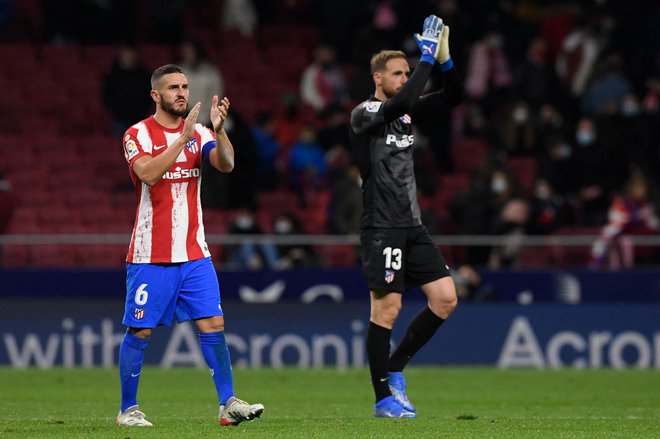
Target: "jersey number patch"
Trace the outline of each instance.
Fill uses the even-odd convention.
[[[401,269],[402,263],[402,252],[400,248],[387,247],[383,250],[383,254],[385,257],[385,268],[390,268],[396,270]]]
[[[136,305],[145,305],[148,299],[148,293],[145,288],[146,288],[148,284],[141,284],[137,290],[136,289],[135,301]]]

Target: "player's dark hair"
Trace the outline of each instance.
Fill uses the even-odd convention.
[[[382,50],[374,55],[371,59],[370,65],[371,69],[371,74],[382,71],[384,70],[387,62],[391,59],[400,58],[407,59],[406,55],[404,52],[396,50]]]
[[[156,69],[153,73],[151,77],[151,85],[152,89],[156,89],[156,84],[164,75],[174,73],[183,73],[183,70],[178,66],[174,64],[166,64]]]

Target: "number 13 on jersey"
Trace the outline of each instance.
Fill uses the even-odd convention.
[[[385,256],[385,268],[390,268],[394,270],[399,270],[402,266],[402,250],[399,248],[386,247],[383,251],[383,255]]]

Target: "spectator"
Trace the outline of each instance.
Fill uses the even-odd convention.
[[[236,167],[231,174],[215,172],[211,166],[203,160],[202,165],[202,171],[204,175],[202,182],[201,201],[203,206],[208,208],[231,209],[245,208],[253,210],[257,208],[257,170],[258,155],[257,148],[251,133],[250,127],[236,110],[232,110],[225,120],[225,130],[232,137],[234,144],[239,145],[235,150],[235,161],[241,165]]]
[[[210,119],[209,112],[204,110],[210,107],[213,95],[224,96],[223,78],[220,69],[209,59],[205,50],[201,43],[197,41],[185,41],[180,45],[179,52],[179,59],[178,64],[183,70],[189,81],[189,86],[190,94],[189,103],[203,102],[198,122],[210,127]]]
[[[349,130],[348,117],[348,112],[345,108],[338,104],[332,104],[325,110],[325,124],[319,129],[318,136],[319,143],[322,147],[324,151],[328,151],[335,147],[339,147],[348,148],[349,143],[348,134]]]
[[[241,244],[228,246],[227,256],[227,268],[242,270],[250,270],[254,271],[263,269],[276,270],[278,257],[276,248],[272,242],[264,240],[244,239]],[[235,235],[262,235],[263,231],[257,224],[253,212],[248,209],[240,209],[230,228],[229,233]]]
[[[527,101],[522,100],[518,100],[509,105],[501,106],[494,116],[493,129],[493,144],[505,151],[510,155],[521,156],[528,156],[535,155],[538,148],[539,139],[536,124],[533,115],[533,110]]]
[[[660,224],[649,195],[649,185],[645,176],[640,171],[634,171],[627,183],[623,193],[615,196],[609,208],[607,224],[603,227],[600,238],[593,245],[590,267],[597,269],[605,267],[609,258],[610,268],[631,268],[635,265],[657,261],[658,251],[652,247],[642,247],[633,255],[631,246],[622,245],[616,240],[623,235],[658,235],[660,231]]]
[[[548,102],[551,92],[551,79],[550,72],[547,65],[547,45],[543,38],[537,37],[532,40],[528,47],[525,60],[523,62],[516,65],[513,71],[513,84],[512,88],[517,96],[530,103],[532,107],[536,107],[544,103]]]
[[[616,113],[620,107],[624,96],[631,91],[632,86],[622,73],[622,60],[615,56],[611,56],[603,61],[596,69],[592,79],[586,89],[581,104],[581,110],[583,115],[597,118],[603,115]]]
[[[534,194],[531,201],[530,210],[529,221],[527,225],[527,233],[535,235],[546,235],[551,234],[564,225],[566,204],[564,198],[560,195],[555,193],[552,184],[547,180],[543,178],[538,178],[535,183]]]
[[[279,177],[278,158],[281,148],[280,144],[275,136],[275,121],[271,112],[260,112],[256,117],[256,121],[252,128],[252,135],[257,148],[258,155],[257,174],[257,182],[259,189],[270,191],[274,189],[279,185]]]
[[[348,96],[347,82],[341,67],[337,64],[335,52],[333,48],[325,45],[321,45],[316,48],[314,52],[314,60],[303,72],[300,84],[300,95],[303,103],[309,105],[319,114],[330,105],[338,103],[341,104],[346,103]]]
[[[609,173],[609,164],[619,159],[615,157],[607,157],[603,150],[602,144],[598,134],[595,122],[589,118],[583,118],[578,122],[575,132],[576,147],[574,148],[575,172],[573,179],[576,184],[574,192],[579,224],[587,226],[596,226],[604,222],[609,202],[608,197],[612,187],[612,180],[619,177]]]
[[[581,18],[576,24],[574,28],[564,39],[556,58],[555,68],[560,83],[572,98],[576,98],[580,96],[584,93],[594,65],[601,50],[601,46],[585,19]]]
[[[484,282],[476,269],[469,264],[460,265],[456,270],[452,270],[452,276],[455,282],[457,295],[460,301],[467,301],[480,302],[491,301],[496,298],[493,285],[489,283]]]
[[[328,223],[330,233],[346,235],[359,233],[360,223],[362,212],[362,181],[360,175],[359,169],[356,164],[351,163],[339,171],[331,190],[331,196],[328,209]]]
[[[278,259],[277,262],[277,267],[284,270],[299,267],[308,267],[317,265],[317,258],[311,246],[299,243],[281,244],[277,246]],[[273,224],[273,233],[278,236],[299,235],[303,235],[304,233],[296,216],[290,213],[282,213],[275,218]]]
[[[235,157],[236,163],[240,164],[229,174],[227,182],[229,190],[227,207],[231,209],[240,208],[257,209],[257,196],[258,186],[257,169],[259,161],[259,154],[249,125],[241,115],[236,111],[232,111],[228,116],[225,125],[225,129],[238,147],[235,151]]]
[[[466,93],[469,98],[482,104],[487,114],[491,113],[507,92],[512,82],[512,76],[509,62],[502,48],[503,39],[500,33],[493,29],[485,33],[482,38],[474,43],[471,49],[467,68],[466,87]]]
[[[252,0],[225,0],[223,6],[221,18],[221,24],[223,29],[230,29],[239,31],[245,37],[252,37],[258,22],[258,17],[257,10]]]
[[[285,93],[281,96],[280,103],[280,109],[275,115],[275,137],[282,147],[282,151],[288,152],[289,148],[297,141],[303,127],[303,123],[300,111],[300,103],[298,98],[295,94],[289,93]],[[287,159],[287,157],[282,158]]]
[[[546,151],[550,150],[551,146],[562,138],[564,129],[564,119],[553,104],[541,104],[539,108],[536,120],[537,127],[536,128],[539,138],[539,149],[538,153],[542,154]]]
[[[577,183],[577,171],[573,147],[562,137],[552,137],[546,148],[540,155],[538,162],[539,164],[538,175],[547,180],[552,187],[554,192],[566,199],[570,198],[574,193]]]
[[[148,116],[153,107],[153,102],[150,97],[150,82],[151,76],[140,60],[138,53],[135,47],[129,44],[124,44],[120,49],[117,57],[110,70],[105,76],[103,82],[103,102],[112,115],[112,124],[111,131],[116,138],[121,139],[128,128],[137,121],[144,119]]]
[[[301,194],[308,189],[315,190],[324,186],[327,167],[324,157],[323,150],[316,140],[316,133],[312,126],[306,125],[302,130],[300,134],[299,139],[290,149],[288,162],[289,182],[292,189]]]

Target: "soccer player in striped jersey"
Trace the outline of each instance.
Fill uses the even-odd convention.
[[[453,311],[457,303],[456,291],[445,260],[422,223],[417,199],[413,160],[415,140],[411,122],[423,117],[429,118],[461,101],[462,88],[449,54],[449,29],[437,16],[428,16],[424,23],[423,35],[414,35],[423,54],[412,76],[405,53],[385,49],[371,59],[371,70],[376,89],[373,96],[356,107],[351,114],[350,140],[353,156],[359,167],[363,182],[363,213],[360,233],[361,237],[363,268],[370,291],[371,315],[366,337],[366,346],[375,400],[374,413],[376,417],[416,417],[415,408],[407,397],[403,368],[413,356],[432,336]],[[428,299],[428,305],[413,319],[395,352],[390,356],[390,341],[392,329],[402,305],[402,293],[411,287],[420,287]],[[443,81],[443,89],[420,97],[434,65]]]
[[[124,151],[138,201],[134,227],[127,257],[127,290],[123,322],[128,328],[120,347],[119,368],[121,387],[121,402],[116,424],[122,426],[152,426],[137,404],[137,393],[144,353],[153,329],[160,325],[171,325],[175,316],[178,322],[193,320],[198,330],[201,351],[210,369],[219,400],[219,424],[234,425],[260,416],[264,409],[263,404],[250,404],[237,398],[234,393],[230,356],[224,333],[224,321],[218,281],[205,240],[200,198],[201,160],[206,160],[220,172],[231,172],[234,166],[234,152],[232,144],[223,128],[230,104],[227,98],[213,97],[210,113],[213,131],[197,123],[202,103],[196,103],[188,113],[188,82],[180,67],[169,63],[155,70],[151,79],[151,96],[157,106],[155,114],[129,128],[123,138]]]

